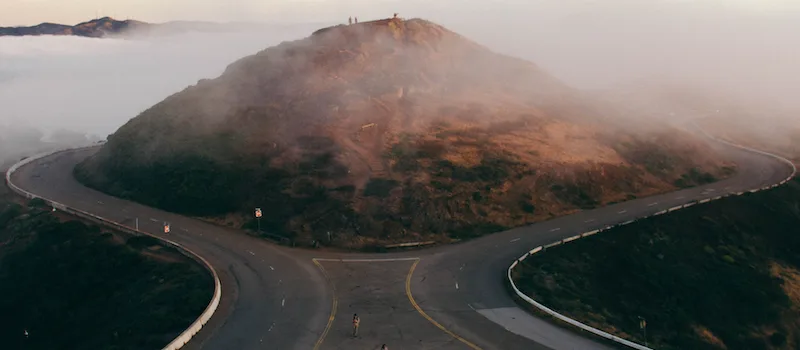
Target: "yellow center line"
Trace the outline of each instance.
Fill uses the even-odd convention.
[[[331,328],[333,322],[337,311],[338,302],[335,285],[322,265],[316,259],[312,259],[313,263],[320,269],[328,282],[332,290],[332,307],[328,322],[325,328],[317,341],[314,346],[313,350],[318,350],[324,341],[328,333]]]
[[[415,309],[426,319],[441,330],[456,339],[463,343],[469,347],[475,350],[482,350],[481,348],[465,339],[450,331],[426,314],[416,302],[412,295],[411,290],[411,279],[416,267],[420,260],[418,258],[411,267],[406,279],[405,287],[407,296],[410,302]]]

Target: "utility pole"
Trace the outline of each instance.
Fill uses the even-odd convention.
[[[139,231],[139,222],[138,218],[139,217],[135,218],[135,227],[136,231]]]

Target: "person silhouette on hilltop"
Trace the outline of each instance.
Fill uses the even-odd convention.
[[[353,20],[352,17],[349,17],[348,20],[348,24],[351,25],[353,24]]]

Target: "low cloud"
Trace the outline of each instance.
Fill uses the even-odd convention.
[[[284,41],[306,36],[313,29],[309,27],[283,31],[273,30],[210,34],[192,33],[159,38],[137,39],[96,39],[66,36],[0,37],[0,125],[9,124],[27,125],[43,129],[47,132],[63,128],[105,136],[145,109],[203,78],[216,77],[233,61]]]

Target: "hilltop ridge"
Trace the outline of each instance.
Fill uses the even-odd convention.
[[[333,234],[335,245],[358,245],[377,240],[396,240],[465,238],[613,201],[713,180],[731,173],[702,140],[663,124],[615,119],[612,110],[596,104],[530,62],[497,53],[439,25],[425,20],[396,18],[327,27],[313,32],[309,37],[276,45],[230,64],[219,78],[201,80],[141,113],[110,136],[107,145],[76,169],[76,175],[85,183],[100,190],[179,212],[223,218],[233,225],[247,224],[252,207],[268,208],[262,221],[271,232],[306,241]]]

